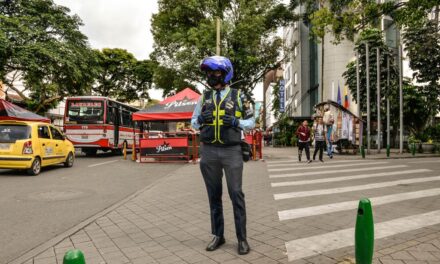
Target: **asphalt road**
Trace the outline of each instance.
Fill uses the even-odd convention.
[[[73,168],[65,168],[61,165],[45,168],[39,176],[28,176],[23,172],[8,170],[0,170],[0,263],[6,263],[16,258],[27,251],[45,242],[99,212],[174,171],[184,165],[180,164],[141,164],[126,160],[122,160],[122,157],[103,154],[92,158],[78,155]]]

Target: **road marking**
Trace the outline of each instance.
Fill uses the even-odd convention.
[[[268,177],[273,178],[294,177],[298,177],[312,175],[322,175],[349,172],[370,171],[371,170],[391,169],[407,167],[407,165],[394,165],[390,166],[383,166],[364,168],[349,169],[337,170],[324,170],[308,172],[293,173],[287,174],[277,174],[271,175]]]
[[[413,164],[417,164],[432,163],[438,163],[436,164],[440,163],[440,158],[439,160],[423,161],[419,161],[407,162]]]
[[[287,251],[288,259],[290,261],[296,260],[324,253],[325,252],[342,248],[354,245],[354,228],[350,228],[323,234],[290,241],[285,243]],[[427,213],[409,216],[375,224],[375,239],[379,239],[414,230],[429,226],[435,225],[440,223],[440,210],[436,210]]]
[[[98,166],[107,164],[117,162],[120,160],[118,159],[119,160],[114,160],[100,163],[94,164],[88,166],[89,168]]]
[[[294,186],[312,184],[324,183],[335,182],[360,179],[377,177],[408,174],[415,173],[429,172],[432,170],[426,169],[416,169],[414,170],[398,171],[388,172],[384,172],[372,174],[366,174],[351,176],[336,177],[311,180],[294,181],[282,182],[271,183],[271,187],[275,187]]]
[[[292,159],[293,160],[285,160],[271,161],[267,161],[267,164],[276,164],[291,163],[299,163],[297,159],[296,160]]]
[[[358,200],[349,201],[343,202],[310,207],[293,209],[280,211],[279,210],[278,214],[280,221],[291,220],[306,217],[320,215],[337,212],[344,211],[357,208],[359,202]],[[435,188],[433,189],[428,189],[419,191],[402,193],[376,197],[370,198],[371,203],[375,206],[382,205],[395,202],[399,202],[409,200],[434,196],[440,195],[440,188]]]
[[[296,167],[305,166],[310,166],[310,164],[304,161],[300,163],[299,162],[285,161],[287,162],[273,164],[269,164],[266,166],[270,167],[274,167],[293,166],[298,166]],[[330,165],[331,164],[338,163],[344,163],[361,162],[365,162],[368,160],[338,160],[336,161],[331,161]],[[321,164],[323,165],[325,164],[319,163],[317,164]],[[314,164],[313,162],[312,164]],[[285,163],[287,164],[284,164]]]
[[[347,167],[373,165],[387,164],[389,162],[380,161],[382,162],[357,163],[347,164],[330,165],[326,166],[322,165],[321,166],[299,167],[279,168],[273,169],[268,169],[269,172],[290,171],[288,170],[303,170],[322,169],[329,169],[343,167]]]
[[[401,184],[408,184],[425,182],[436,181],[440,181],[440,176],[433,177],[428,177],[400,180],[385,182],[368,184],[364,185],[360,185],[327,189],[322,189],[307,191],[293,192],[274,194],[274,199],[277,200],[302,197],[306,197],[322,195],[341,193],[356,191],[363,190],[380,188],[394,186]]]

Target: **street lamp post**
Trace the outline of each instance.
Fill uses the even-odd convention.
[[[402,82],[403,74],[402,55],[402,46],[400,43],[399,48],[399,62],[398,60],[399,66],[399,96],[400,102],[399,100],[400,106],[400,114],[399,112],[400,120],[400,134],[399,151],[401,155],[403,152],[403,93]]]
[[[390,143],[390,105],[389,92],[390,78],[389,67],[390,62],[389,55],[387,55],[387,97],[386,102],[387,120],[387,152],[389,155]]]
[[[366,83],[367,103],[367,154],[370,154],[370,136],[371,132],[370,123],[370,83],[369,64],[369,47],[368,42],[365,43],[366,47]]]
[[[376,57],[377,63],[377,76],[376,80],[377,84],[377,150],[379,154],[381,150],[381,136],[380,138],[381,132],[381,122],[380,95],[381,97],[380,88],[380,51],[378,46],[377,51],[377,59]]]
[[[356,83],[357,107],[357,114],[359,119],[361,120],[361,108],[360,91],[360,80],[359,61],[360,57],[358,52],[356,52]],[[363,145],[363,141],[362,137],[359,137],[359,146],[362,147]],[[361,128],[360,123],[361,121],[359,121],[359,125]]]

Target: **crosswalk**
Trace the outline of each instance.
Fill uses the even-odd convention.
[[[267,165],[274,199],[278,203],[283,203],[278,213],[279,220],[286,224],[296,221],[312,221],[316,219],[321,220],[327,218],[335,220],[335,215],[352,211],[354,218],[359,201],[363,193],[374,193],[373,197],[368,197],[372,203],[373,209],[402,202],[414,202],[421,199],[440,196],[440,186],[440,174],[433,170],[417,167],[413,164],[406,162],[351,160],[338,160],[325,163],[314,163],[310,164],[300,163],[292,159],[267,161]],[[295,238],[293,234],[291,240],[285,242],[288,260],[292,261],[317,255],[354,245],[354,226],[352,225],[328,232],[326,228],[322,228],[323,233],[306,237]],[[375,219],[386,219],[386,221],[375,221],[375,238],[380,239],[440,223],[440,210],[425,212],[418,210],[412,215],[403,215],[390,219],[383,216],[374,214]],[[302,207],[296,201],[311,205]],[[291,204],[291,208],[285,208]]]

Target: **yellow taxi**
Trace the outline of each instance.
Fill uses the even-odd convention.
[[[74,148],[72,143],[54,126],[47,123],[26,121],[0,121],[0,169],[26,169],[29,175],[38,175],[43,167],[56,164],[63,163],[65,167],[72,167],[74,162]]]

